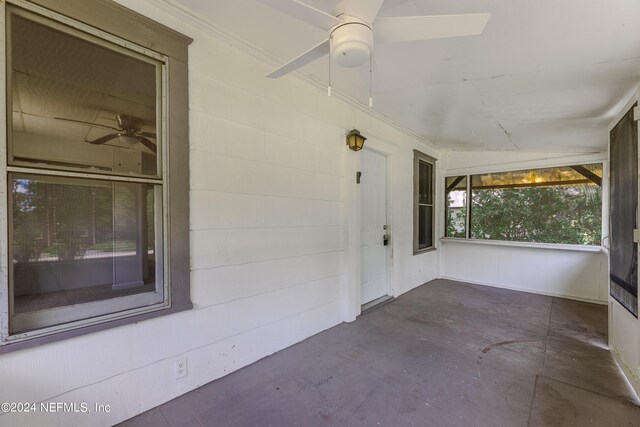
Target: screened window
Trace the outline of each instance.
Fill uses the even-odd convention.
[[[8,18],[11,120],[8,144],[8,179],[10,191],[10,333],[14,334],[164,302],[162,204],[163,185],[158,130],[161,117],[162,58],[146,56],[21,9],[11,8]],[[91,178],[81,178],[75,171],[90,172]]]
[[[634,237],[634,232],[638,227],[638,121],[634,119],[634,112],[637,107],[637,102],[626,113],[610,132],[609,152],[610,164],[610,219],[609,223],[610,237],[609,275],[610,279],[610,295],[633,315],[638,318],[638,246]]]
[[[467,221],[467,175],[447,177],[445,180],[445,210],[446,208],[445,217],[446,224],[445,233],[445,237],[466,237]]]
[[[179,309],[188,308],[188,281],[186,294],[177,294],[170,284],[167,266],[171,258],[167,250],[168,233],[178,231],[183,219],[176,219],[169,230],[167,204],[170,185],[165,168],[170,142],[164,140],[168,121],[168,62],[174,60],[69,18],[77,6],[71,2],[62,4],[66,17],[26,3],[23,8],[7,5],[6,34],[7,92],[7,128],[5,176],[8,190],[6,201],[8,232],[8,279],[1,312],[2,344],[42,336],[170,308],[172,295]],[[118,6],[96,3],[96,7],[105,9],[104,22],[124,11],[134,24],[135,18]],[[188,271],[188,265],[179,261],[175,263],[175,272]],[[174,133],[186,123],[175,120]],[[183,103],[180,99],[174,106],[178,110]],[[175,82],[182,81],[182,76],[176,74]],[[185,247],[178,240],[175,247]]]
[[[465,213],[468,226],[466,237],[477,239],[588,245],[601,245],[602,209],[602,163],[538,169],[481,174],[469,176],[470,184],[466,194],[470,201],[469,208]],[[447,237],[463,237],[458,225],[461,221],[451,208],[447,213]],[[448,196],[449,204],[457,204],[454,199],[461,196]],[[447,181],[452,183],[460,177],[448,177]],[[450,195],[457,189],[452,188]]]
[[[106,174],[157,177],[161,175],[157,126],[161,112],[162,58],[143,55],[19,9],[12,9],[8,22],[10,84],[12,112],[8,153],[10,165],[51,169],[87,171]]]
[[[435,159],[414,149],[414,253],[432,249],[434,246],[434,190]]]
[[[18,333],[131,308],[159,303],[164,300],[162,239],[161,212],[161,185],[15,173],[10,175],[12,244],[11,251],[12,312],[11,333]]]

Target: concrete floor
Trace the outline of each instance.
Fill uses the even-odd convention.
[[[640,406],[607,349],[607,307],[593,304],[443,280],[435,280],[361,316],[353,323],[339,325],[123,423],[124,426],[351,426],[625,426],[640,426]]]

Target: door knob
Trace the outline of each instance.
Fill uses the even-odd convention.
[[[389,244],[390,240],[390,235],[386,234],[383,237],[383,245],[386,246]]]

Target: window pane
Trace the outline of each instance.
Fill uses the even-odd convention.
[[[9,148],[9,163],[20,165],[44,165],[48,167],[66,169],[86,169],[124,175],[158,175],[156,106],[158,97],[157,85],[160,77],[160,62],[126,54],[68,33],[21,16],[15,13],[10,13],[10,37],[11,107],[12,115]]]
[[[467,185],[467,180],[465,175],[461,176],[448,177],[445,179],[446,213],[445,211],[446,224],[445,237],[466,237],[466,217],[467,205],[466,203],[467,193],[466,189]]]
[[[161,230],[157,229],[159,214],[156,199],[161,193],[156,185],[16,174],[11,174],[12,266],[11,273],[13,296],[13,316],[52,309],[134,295],[152,293],[162,300],[162,272]],[[99,314],[80,310],[75,306],[75,320],[92,317]]]
[[[482,239],[593,245],[599,245],[601,241],[602,177],[602,164],[594,164],[511,172],[476,175],[472,176],[471,227],[471,238]]]
[[[429,247],[433,246],[432,225],[432,217],[433,207],[429,206],[419,206],[418,219],[418,225],[419,229],[418,236],[418,243],[420,249]]]
[[[420,161],[419,164],[419,172],[418,181],[419,185],[418,202],[420,204],[432,204],[432,165],[428,163]]]
[[[545,187],[561,185],[595,185],[600,186],[602,177],[602,164],[590,164],[588,165],[582,165],[515,171],[506,172],[490,173],[478,175],[472,175],[472,187],[478,189],[512,188],[521,187]]]
[[[434,246],[434,229],[433,231],[434,200],[433,191],[435,160],[427,155],[414,149],[414,213],[413,246],[414,254]]]

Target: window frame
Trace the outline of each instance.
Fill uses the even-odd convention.
[[[471,188],[471,174],[459,175],[452,175],[444,176],[443,180],[445,191],[443,202],[445,211],[444,213],[443,238],[448,239],[470,239],[470,200],[469,200]],[[453,177],[457,178],[463,176],[465,177],[465,191],[466,195],[465,202],[465,236],[461,237],[447,236],[448,224],[448,211],[450,208],[448,202],[448,194],[446,193],[447,185],[447,179]]]
[[[466,190],[467,196],[466,225],[466,230],[465,237],[460,237],[446,236],[446,223],[447,219],[446,214],[447,205],[446,194],[445,197],[444,217],[445,225],[444,233],[441,239],[445,241],[464,242],[486,244],[495,244],[508,246],[537,247],[585,251],[602,251],[602,240],[600,245],[575,244],[567,243],[553,243],[526,241],[486,239],[472,238],[471,233],[473,209],[472,208],[472,177],[476,175],[492,174],[514,172],[528,171],[540,169],[561,168],[592,164],[601,164],[603,173],[602,183],[601,209],[604,214],[605,203],[605,197],[604,189],[607,176],[606,161],[602,159],[595,159],[591,160],[581,160],[576,162],[547,165],[537,165],[527,168],[517,167],[501,169],[493,169],[463,173],[456,173],[443,176],[444,183],[443,190],[446,193],[446,182],[447,178],[465,176],[467,183]],[[603,225],[605,220],[605,216],[603,213],[601,221],[601,230],[604,230]]]
[[[8,137],[11,127],[9,115],[11,80],[7,54],[11,43],[6,36],[0,59],[5,70],[5,84],[0,86],[0,97],[5,128],[0,134],[0,187],[8,190],[9,174],[35,172],[39,174],[115,181],[146,182],[162,186],[162,237],[164,281],[160,286],[164,288],[163,302],[152,306],[135,308],[52,327],[47,327],[24,333],[9,334],[10,310],[9,278],[10,214],[10,191],[0,201],[0,315],[0,354],[8,352],[173,313],[191,309],[189,274],[189,254],[188,99],[188,46],[193,40],[109,0],[7,0],[0,9],[1,28],[6,34],[9,10],[17,8],[74,29],[89,34],[92,39],[102,39],[121,47],[134,56],[139,54],[156,59],[162,58],[161,81],[156,83],[163,88],[158,95],[158,134],[159,176],[154,178],[90,173],[9,165]]]
[[[414,149],[413,170],[413,255],[415,255],[436,250],[436,224],[437,208],[435,187],[436,175],[436,167],[437,159],[422,152]],[[431,223],[430,225],[432,240],[430,246],[420,248],[419,240],[419,209],[420,205],[419,200],[419,171],[420,163],[426,163],[430,165],[431,169],[431,204],[425,204],[432,207]]]

